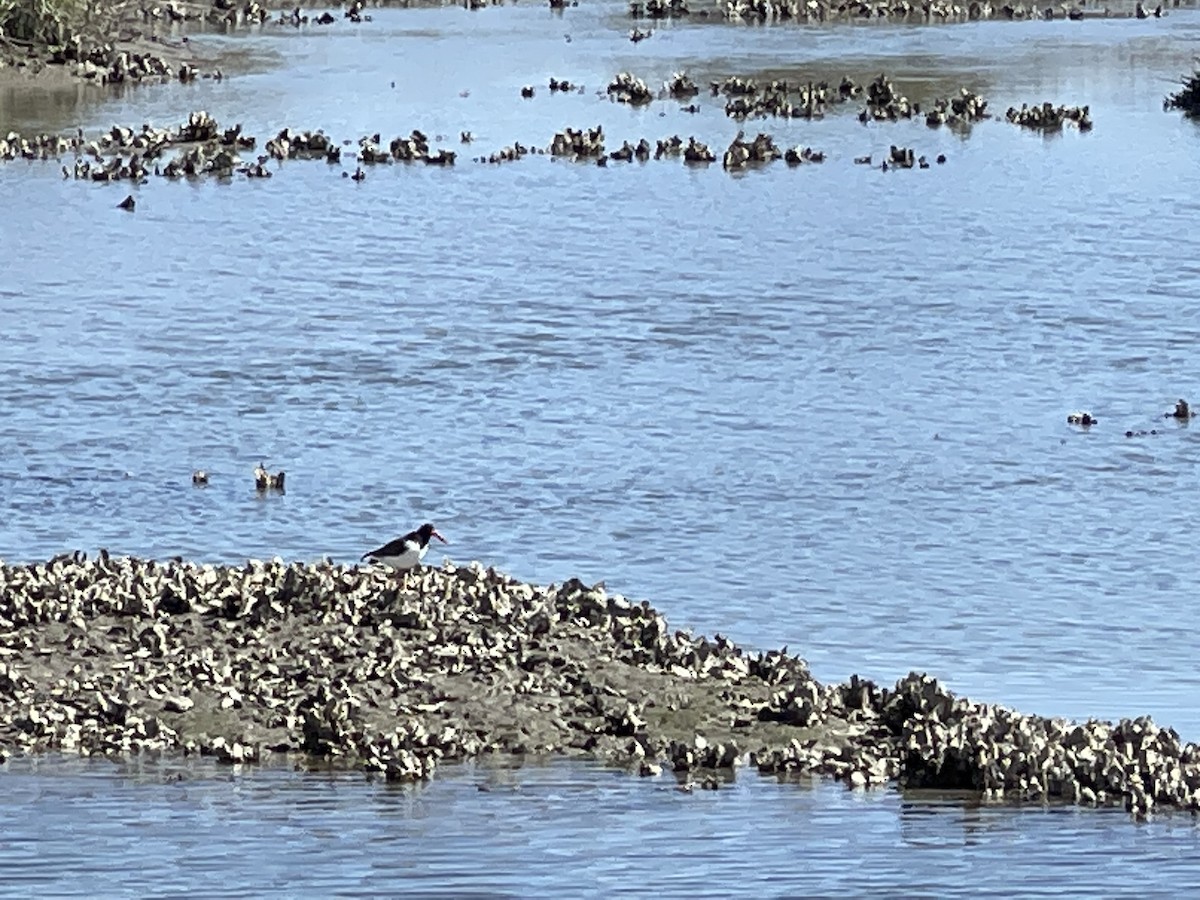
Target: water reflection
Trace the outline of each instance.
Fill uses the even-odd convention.
[[[26,131],[36,129],[53,133],[68,132],[80,123],[80,111],[85,105],[97,103],[106,98],[106,91],[93,85],[68,83],[52,87],[41,86],[35,83],[23,84],[0,79],[0,126],[6,130]]]
[[[93,117],[116,102],[137,106],[160,99],[176,107],[172,120],[182,120],[198,104],[220,92],[220,83],[204,79],[188,85],[153,83],[121,83],[104,85],[93,80],[73,79],[65,66],[50,65],[35,74],[12,74],[10,69],[0,71],[0,129],[25,133],[69,133],[80,127],[90,126]],[[210,74],[217,68],[224,74],[236,78],[270,70],[281,65],[285,48],[277,36],[254,31],[235,31],[227,35],[220,30],[198,27],[198,23],[186,23],[193,37],[188,56],[202,73]],[[172,31],[178,48],[178,38],[188,32],[177,28]],[[121,124],[136,126],[140,122],[130,121]]]
[[[1009,816],[1026,812],[1012,805],[1006,808],[983,806],[977,793],[969,792],[905,792],[898,809],[901,840],[907,845],[916,848],[970,847],[978,844],[991,833],[1003,828],[1002,822]]]
[[[581,764],[542,763],[512,767],[449,767],[427,786],[373,784],[356,775],[304,774],[273,768],[223,770],[204,761],[125,764],[67,760],[15,761],[0,769],[0,893],[84,893],[206,891],[215,878],[228,894],[257,895],[288,886],[355,896],[415,891],[424,896],[560,896],[628,890],[684,896],[714,890],[759,896],[809,896],[903,890],[907,896],[1009,895],[1017,884],[1037,884],[1039,889],[1118,892],[1135,884],[1149,890],[1195,873],[1199,834],[1188,818],[1173,818],[1135,828],[1121,812],[980,806],[966,798],[924,795],[901,798],[895,791],[852,792],[825,782],[810,788],[745,774],[717,792],[679,793],[670,777],[642,779]],[[505,783],[511,790],[480,792],[480,785]]]

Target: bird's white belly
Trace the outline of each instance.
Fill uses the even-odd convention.
[[[378,562],[392,569],[401,571],[411,569],[418,565],[425,555],[427,548],[409,548],[399,555],[374,557]]]

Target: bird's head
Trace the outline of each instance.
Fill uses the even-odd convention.
[[[418,533],[421,537],[422,541],[427,544],[431,538],[435,538],[444,543],[449,543],[436,529],[434,525],[430,523],[425,523],[418,529]]]

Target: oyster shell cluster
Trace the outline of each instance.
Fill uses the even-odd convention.
[[[353,174],[343,168],[342,177],[364,180],[366,168],[397,163],[418,163],[443,167],[456,165],[458,153],[447,149],[432,149],[430,138],[418,129],[385,143],[380,133],[359,137],[356,152],[350,149],[351,141],[337,141],[321,130],[282,129],[262,145],[265,152],[247,160],[240,153],[257,148],[257,138],[243,133],[241,124],[222,128],[210,114],[198,110],[176,128],[116,126],[92,140],[78,132],[71,135],[23,135],[13,131],[0,138],[0,160],[51,160],[73,155],[73,165],[62,165],[62,177],[89,181],[146,183],[152,175],[170,179],[231,178],[238,174],[249,178],[270,178],[283,162],[293,160],[319,160],[338,166],[351,160],[357,165]],[[681,158],[688,163],[714,163],[718,157],[706,144],[690,136],[686,141],[677,134],[652,143],[645,138],[606,150],[604,129],[600,125],[593,128],[566,128],[555,134],[548,147],[530,147],[517,142],[496,152],[473,157],[473,163],[514,162],[532,154],[600,164]],[[769,135],[762,134],[744,147],[740,135],[732,143],[729,169],[784,158],[791,165],[824,161],[826,154],[803,146],[780,153]],[[471,143],[475,136],[465,131],[458,136],[461,144]],[[125,208],[132,210],[136,204],[130,199]],[[172,151],[175,155],[160,163]]]
[[[1045,132],[1062,130],[1065,124],[1070,123],[1074,125],[1082,132],[1090,131],[1093,126],[1089,106],[1056,106],[1047,100],[1039,105],[1022,104],[1021,108],[1011,107],[1006,111],[1006,121],[1023,128]]]
[[[78,553],[31,565],[0,564],[0,756],[53,750],[108,755],[169,751],[213,756],[229,764],[254,763],[276,753],[350,766],[389,780],[428,779],[440,762],[496,754],[587,754],[650,776],[671,769],[685,786],[720,787],[718,774],[749,764],[764,773],[824,775],[858,787],[898,780],[908,786],[976,790],[987,799],[1057,800],[1088,805],[1122,805],[1141,816],[1163,807],[1200,810],[1200,749],[1147,719],[1076,724],[958,699],[929,677],[913,673],[888,690],[858,678],[828,686],[815,681],[803,660],[786,652],[748,653],[727,640],[674,631],[655,609],[575,580],[545,587],[523,583],[478,563],[393,573],[369,567],[257,561],[234,566],[119,558],[102,551],[94,560]]]

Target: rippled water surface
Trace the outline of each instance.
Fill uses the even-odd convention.
[[[0,166],[0,557],[25,561],[76,548],[221,561],[268,556],[347,560],[428,518],[437,523],[455,560],[480,559],[537,582],[577,576],[658,605],[675,625],[801,652],[823,679],[858,673],[887,682],[915,667],[974,697],[1045,714],[1116,717],[1147,712],[1198,740],[1194,500],[1200,433],[1159,418],[1179,395],[1197,400],[1199,130],[1160,105],[1193,58],[1200,17],[1182,10],[1160,20],[974,24],[942,28],[665,25],[635,47],[617,3],[585,3],[558,16],[541,7],[374,11],[374,22],[302,33],[203,38],[236,54],[239,74],[224,81],[137,89],[104,103],[76,89],[45,102],[27,88],[0,90],[0,130],[176,123],[196,107],[263,137],[282,127],[323,128],[340,139],[421,129],[461,152],[457,168],[377,167],[358,185],[324,162],[287,162],[270,181],[190,184],[150,179],[132,216],[114,208],[129,186],[62,182],[57,161]],[[759,848],[760,808],[779,841],[822,830],[828,889],[873,876],[843,861],[903,844],[903,859],[940,859],[968,884],[973,857],[908,846],[912,829],[961,848],[967,819],[1005,859],[1061,839],[1085,855],[1110,834],[1111,819],[1066,813],[903,812],[894,795],[862,800],[752,786],[699,802],[601,776],[566,789],[552,773],[529,789],[536,806],[481,800],[459,783],[418,794],[326,794],[366,831],[399,808],[395,838],[429,848],[444,828],[480,828],[493,815],[572,822],[568,801],[615,818],[609,841],[636,843],[614,810],[665,821],[696,815],[697,854],[730,827]],[[545,146],[560,127],[604,124],[610,142],[693,134],[723,149],[738,128],[705,93],[695,116],[666,101],[635,111],[595,95],[622,68],[657,84],[684,67],[699,80],[764,71],[793,78],[892,75],[912,98],[927,101],[964,85],[987,95],[994,109],[1046,100],[1090,105],[1096,130],[1045,138],[990,120],[961,135],[915,123],[862,126],[847,107],[820,121],[749,124],[830,154],[825,165],[730,174],[665,162],[595,168],[534,157],[498,168],[468,163],[515,140]],[[897,143],[949,161],[932,169],[885,173],[851,163]],[[260,459],[289,472],[286,497],[256,497],[249,472]],[[531,851],[561,854],[549,825],[520,837]],[[1101,420],[1088,434],[1067,427],[1065,413],[1085,407]],[[549,95],[550,75],[585,84],[584,94]],[[1150,832],[1129,830],[1112,839],[1128,857]],[[622,867],[594,854],[595,877],[615,877]],[[646,862],[647,877],[692,878],[681,863],[658,873]],[[170,794],[156,787],[152,807],[171,816]],[[208,489],[191,487],[193,467],[213,473]],[[268,830],[268,813],[250,813],[244,828]],[[262,791],[320,792],[270,780]],[[1126,440],[1126,428],[1163,432]]]
[[[221,896],[261,896],[278,891],[309,896],[416,895],[430,897],[612,896],[616,892],[661,896],[843,897],[902,892],[907,897],[1146,895],[1146,884],[1183,885],[1194,879],[1198,834],[1190,818],[1132,827],[1123,812],[1064,808],[1021,810],[982,808],[950,800],[904,798],[894,791],[867,794],[750,778],[713,792],[681,793],[670,776],[646,781],[615,773],[562,765],[447,771],[429,786],[396,788],[367,783],[359,776],[321,777],[274,770],[244,776],[192,768],[177,782],[170,766],[63,765],[51,762],[1,776],[0,809],[6,823],[0,835],[0,896],[206,896],[219,885]]]

